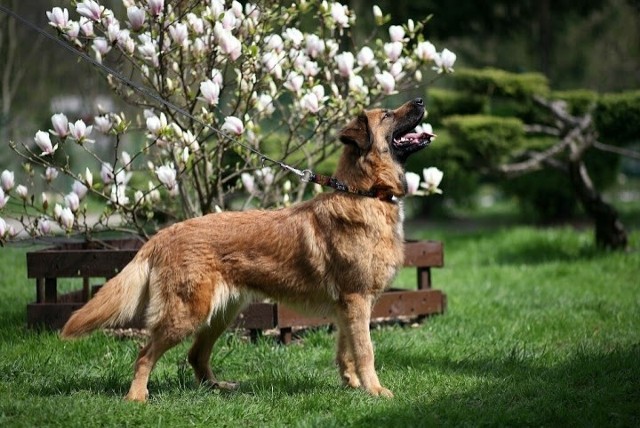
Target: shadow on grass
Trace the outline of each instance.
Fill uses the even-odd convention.
[[[640,423],[640,343],[629,347],[596,354],[580,351],[566,361],[550,367],[534,364],[535,360],[517,348],[500,360],[476,359],[453,361],[445,358],[432,360],[399,356],[383,363],[389,367],[410,367],[421,370],[427,367],[437,375],[441,391],[435,390],[426,385],[423,393],[405,397],[406,405],[385,407],[383,412],[373,407],[371,413],[359,420],[358,425],[394,426],[635,426]],[[450,388],[442,388],[442,374],[456,379],[457,384]]]

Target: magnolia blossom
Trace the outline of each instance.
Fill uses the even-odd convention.
[[[109,184],[113,182],[114,176],[113,168],[111,164],[107,162],[103,163],[102,162],[101,169],[101,173],[100,171],[101,178],[104,184]]]
[[[304,76],[298,74],[292,71],[287,77],[287,81],[282,85],[287,89],[297,94],[299,94],[301,90],[304,83]]]
[[[4,208],[4,207],[10,198],[10,196],[6,195],[6,197],[4,192],[0,187],[0,209]]]
[[[200,91],[205,101],[209,104],[214,106],[218,104],[219,100],[219,97],[221,89],[220,85],[211,80],[207,80],[200,83]]]
[[[65,138],[68,134],[68,120],[66,116],[62,113],[57,113],[59,114],[55,114],[51,117],[51,121],[54,129],[49,131],[53,134],[61,138]]]
[[[381,25],[384,23],[384,19],[383,14],[379,6],[378,5],[374,5],[373,8],[373,14],[377,25]]]
[[[42,151],[41,156],[48,155],[53,155],[58,147],[58,143],[54,146],[51,141],[48,133],[41,131],[37,131],[36,136],[35,134],[34,140],[37,145]]]
[[[188,41],[188,32],[187,25],[182,23],[177,23],[169,27],[169,32],[173,41],[179,46],[183,47],[186,46],[186,42]]]
[[[407,195],[413,195],[417,193],[419,187],[420,181],[420,175],[413,172],[406,172],[405,174],[407,186]]]
[[[38,223],[38,228],[39,232],[43,235],[48,235],[51,231],[51,225],[50,221],[45,218],[42,218]]]
[[[126,194],[126,190],[125,186],[120,185],[116,185],[111,187],[110,201],[114,204],[124,206],[128,205],[130,201]]]
[[[102,115],[100,116],[95,116],[94,118],[94,122],[93,126],[99,131],[104,134],[108,133],[111,129],[112,128],[112,124],[110,119],[108,115]]]
[[[311,113],[317,113],[321,108],[320,101],[315,93],[311,92],[307,92],[300,100],[300,105],[302,109],[307,111]]]
[[[47,167],[45,171],[45,178],[48,183],[49,183],[56,179],[59,173],[57,169],[53,167]]]
[[[155,172],[157,177],[159,181],[163,184],[170,190],[171,190],[177,187],[177,183],[176,179],[177,173],[173,165],[174,164],[168,164],[156,168]]]
[[[64,207],[66,208],[61,208],[59,218],[60,225],[66,230],[70,230],[73,226],[75,219],[75,217],[72,211],[69,207]]]
[[[331,6],[330,12],[332,17],[338,26],[342,28],[346,28],[349,27],[349,19],[348,14],[349,12],[348,7],[337,2],[333,2]]]
[[[239,58],[242,52],[242,44],[231,32],[227,30],[222,30],[217,36],[219,46],[223,53],[227,54],[232,61],[234,61]]]
[[[234,116],[229,116],[225,118],[225,121],[221,128],[223,130],[237,135],[241,135],[244,131],[244,126],[242,121],[238,118]]]
[[[131,6],[127,8],[127,16],[132,30],[136,31],[140,30],[143,26],[145,21],[146,15],[145,10],[136,6]]]
[[[431,124],[427,123],[422,123],[424,124],[419,125],[415,128],[415,132],[418,133],[424,133],[433,134],[433,129]]]
[[[112,43],[117,40],[120,32],[120,25],[118,21],[113,21],[108,25],[107,30],[107,39]]]
[[[0,219],[0,238],[4,238],[7,233],[7,225],[5,221],[1,216]]]
[[[306,48],[306,52],[311,58],[315,58],[319,55],[324,52],[325,48],[325,42],[318,36],[314,34],[307,34],[305,38]]]
[[[373,50],[370,47],[366,46],[361,49],[357,55],[357,59],[358,63],[361,67],[371,67],[375,66],[375,62],[374,58],[375,58]]]
[[[14,187],[15,183],[14,172],[8,170],[4,170],[0,176],[0,182],[3,190],[8,191],[12,189]]]
[[[46,14],[50,25],[56,28],[63,29],[67,26],[69,21],[68,10],[65,8],[63,9],[59,7],[54,7],[51,11],[47,11]]]
[[[95,35],[93,24],[93,21],[85,17],[81,17],[79,21],[79,26],[85,36],[90,37],[94,37]]]
[[[272,184],[275,177],[273,171],[271,167],[263,167],[263,168],[256,170],[255,174],[259,178],[268,186]]]
[[[394,93],[395,87],[395,79],[392,74],[386,71],[382,71],[384,72],[374,75],[379,84],[381,88],[383,93],[388,95]]]
[[[151,135],[156,137],[160,135],[168,126],[166,117],[164,113],[161,113],[159,117],[155,115],[152,115],[146,119],[146,124],[147,128]]]
[[[18,185],[15,190],[17,195],[24,200],[26,200],[28,197],[28,188],[24,185]]]
[[[365,84],[363,79],[362,76],[356,75],[352,75],[349,79],[349,89],[352,91],[359,92],[364,94],[368,94],[368,88]]]
[[[147,3],[149,8],[149,12],[152,16],[156,16],[163,12],[164,6],[164,0],[147,0]]]
[[[438,55],[435,47],[432,43],[428,41],[424,41],[417,44],[414,52],[417,58],[423,61],[431,61],[435,59]]]
[[[434,61],[437,66],[433,68],[439,73],[448,72],[453,72],[453,66],[455,62],[456,58],[456,54],[445,48],[440,54],[434,57]]]
[[[72,188],[72,192],[76,194],[77,195],[79,199],[83,199],[86,195],[88,191],[88,189],[86,185],[80,181],[77,180],[73,182]]]
[[[246,190],[250,193],[254,193],[255,187],[255,181],[254,177],[250,174],[245,172],[241,174],[241,181]]]
[[[335,57],[335,60],[338,67],[339,74],[344,77],[349,77],[353,72],[354,62],[355,60],[353,54],[350,52],[343,52]]]
[[[87,126],[81,119],[73,123],[68,124],[70,136],[78,141],[78,143],[86,142],[93,143],[94,141],[87,138],[87,136],[92,132],[92,126]]]
[[[295,28],[286,28],[283,33],[283,37],[287,40],[291,41],[292,45],[297,48],[301,45],[304,39],[304,35],[303,34],[299,29]]]
[[[80,15],[97,22],[100,22],[104,7],[100,6],[96,1],[92,0],[86,0],[77,4],[76,9],[77,13]]]
[[[436,167],[424,168],[423,172],[424,182],[421,186],[426,190],[429,195],[434,193],[441,194],[442,190],[438,188],[439,185],[443,177],[444,173]]]
[[[265,48],[268,50],[273,50],[277,52],[281,52],[284,48],[284,44],[283,40],[280,35],[276,34],[271,34],[266,36],[264,40],[265,42]]]
[[[67,194],[64,199],[66,205],[72,212],[76,212],[78,209],[80,205],[80,199],[78,195],[74,192]]]
[[[391,41],[392,42],[401,42],[403,39],[405,35],[405,31],[402,26],[396,25],[391,25],[389,28],[389,33]]]
[[[392,63],[398,60],[402,54],[403,46],[402,42],[392,42],[390,43],[385,43],[383,47],[385,53],[388,58]]]

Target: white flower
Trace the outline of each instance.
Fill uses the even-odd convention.
[[[200,83],[200,91],[205,101],[209,104],[214,106],[218,104],[219,100],[220,90],[221,90],[220,85],[211,80],[207,80]]]
[[[383,24],[384,22],[383,14],[379,6],[378,5],[374,5],[373,8],[373,13],[375,20],[376,24],[379,25]]]
[[[87,186],[90,188],[93,186],[93,175],[89,169],[90,168],[86,168],[85,173],[85,178]]]
[[[51,120],[54,130],[49,130],[52,134],[62,138],[66,137],[68,134],[68,120],[66,116],[62,113],[57,113],[59,114],[54,114],[51,118]]]
[[[66,27],[69,20],[68,11],[66,8],[62,9],[59,7],[54,7],[51,11],[47,11],[46,14],[50,25],[56,28],[62,29]]]
[[[75,217],[72,211],[69,207],[64,207],[66,208],[62,208],[60,214],[59,218],[60,224],[65,230],[70,230],[73,226],[75,219]]]
[[[254,193],[255,187],[255,181],[254,177],[250,174],[245,172],[241,174],[241,179],[242,183],[246,190],[250,193]]]
[[[400,57],[402,53],[403,46],[402,42],[392,42],[390,43],[385,43],[383,47],[385,53],[389,60],[393,62],[397,61]]]
[[[439,185],[443,177],[444,173],[435,167],[424,168],[423,173],[424,183],[421,184],[421,187],[425,188],[428,194],[436,193],[441,194],[442,190],[438,188]]]
[[[11,190],[14,186],[15,182],[14,172],[8,170],[4,170],[1,175],[0,178],[1,185],[3,190],[7,191]]]
[[[46,235],[50,233],[51,231],[51,226],[50,221],[45,218],[44,218],[40,220],[38,224],[38,228],[40,232],[42,235]]]
[[[304,35],[303,34],[299,29],[295,28],[288,28],[284,30],[283,35],[285,39],[291,41],[291,42],[295,48],[299,47],[302,43],[304,39]]]
[[[163,12],[164,6],[164,0],[148,0],[147,2],[149,10],[149,12],[152,16],[156,16]]]
[[[177,23],[169,27],[169,32],[173,41],[178,45],[182,47],[186,46],[186,42],[188,41],[188,32],[187,25],[182,23]]]
[[[265,44],[265,49],[268,50],[273,50],[279,53],[283,50],[284,44],[282,38],[277,34],[271,34],[266,36],[264,40]]]
[[[417,58],[423,61],[431,61],[435,59],[438,55],[435,47],[432,43],[428,41],[418,43],[416,47],[414,53]]]
[[[58,204],[56,203],[53,210],[55,220],[59,220],[62,213],[62,207]]]
[[[104,10],[104,7],[100,6],[96,1],[92,0],[86,0],[77,4],[76,9],[77,13],[87,18],[97,22],[101,21],[101,16]]]
[[[244,126],[242,121],[238,118],[234,116],[229,116],[225,118],[225,121],[221,128],[223,130],[237,135],[241,135],[244,131]]]
[[[78,195],[74,192],[71,192],[65,196],[65,203],[68,208],[73,212],[75,212],[78,210],[80,203],[80,199]]]
[[[95,35],[93,24],[93,21],[85,17],[80,17],[79,24],[80,29],[81,29],[85,36],[90,37],[94,37]]]
[[[129,20],[131,27],[134,31],[138,31],[143,27],[146,15],[145,10],[136,6],[131,6],[127,8],[127,16]]]
[[[270,114],[274,112],[275,108],[273,104],[273,98],[268,94],[263,94],[259,95],[256,101],[256,107],[258,110],[267,114]]]
[[[335,60],[338,67],[339,74],[344,77],[349,77],[353,73],[353,69],[355,60],[353,54],[350,52],[343,52],[335,57]]]
[[[128,205],[130,200],[126,195],[126,186],[116,185],[111,188],[110,201],[114,204],[123,206]]]
[[[312,92],[307,92],[300,100],[300,105],[302,109],[312,113],[317,113],[321,107],[320,102],[316,94]]]
[[[10,196],[6,195],[6,197],[4,192],[0,187],[0,209],[4,208],[6,204],[10,198]]]
[[[0,217],[0,238],[3,238],[7,232],[7,225],[4,219]]]
[[[349,19],[348,15],[349,11],[347,6],[342,5],[339,3],[335,2],[331,4],[331,8],[330,12],[332,17],[338,26],[342,28],[346,28],[349,27]]]
[[[108,115],[102,115],[100,116],[95,116],[94,119],[94,125],[96,129],[102,133],[106,134],[110,131],[112,126],[111,121]]]
[[[121,154],[121,158],[123,166],[125,169],[126,170],[130,170],[131,168],[131,156],[125,151],[124,150]]]
[[[420,175],[413,172],[406,172],[405,174],[407,185],[407,195],[414,195],[418,191],[420,180]]]
[[[35,134],[34,140],[37,145],[42,151],[41,155],[53,155],[57,149],[58,145],[53,146],[48,133],[41,131],[37,131],[36,136]]]
[[[101,169],[101,173],[100,171],[101,178],[104,184],[109,184],[113,182],[114,176],[113,168],[111,164],[107,162],[106,162],[102,164]]]
[[[388,95],[394,93],[395,85],[395,78],[389,72],[385,71],[384,72],[374,75],[379,84],[381,88],[383,93]]]
[[[357,58],[358,64],[362,67],[371,67],[375,66],[374,53],[372,49],[365,45],[358,53]]]
[[[259,178],[268,186],[272,184],[275,176],[274,177],[273,171],[271,167],[264,167],[256,171],[256,176]]]
[[[164,113],[161,113],[159,117],[153,114],[146,119],[146,125],[148,130],[152,136],[159,136],[168,126],[166,117]]]
[[[298,74],[292,71],[287,77],[287,79],[283,86],[293,92],[299,94],[303,85],[304,81],[304,76]]]
[[[419,125],[415,128],[415,132],[418,133],[426,133],[433,134],[433,129],[431,124],[427,123],[422,123],[424,124]]]
[[[452,52],[445,48],[440,54],[434,57],[434,61],[437,66],[433,68],[439,73],[446,72],[453,72],[453,66],[455,62],[456,58],[456,54]]]
[[[87,136],[92,132],[92,126],[87,126],[82,120],[78,120],[74,123],[69,123],[68,128],[69,126],[69,132],[70,136],[78,141],[78,143],[86,142],[93,143],[94,141],[87,138]]]
[[[57,169],[53,167],[47,167],[45,171],[45,177],[46,181],[50,183],[51,182],[55,179],[57,178],[58,174],[59,173]]]
[[[156,175],[161,183],[165,185],[169,190],[176,188],[177,184],[176,177],[177,173],[172,163],[158,167],[155,171]]]
[[[241,55],[242,51],[242,45],[240,41],[227,30],[222,30],[224,31],[220,31],[217,37],[218,44],[223,53],[229,56],[232,61],[234,61]]]
[[[16,188],[16,192],[21,199],[26,200],[28,197],[28,189],[26,186],[22,185],[18,185]]]
[[[86,195],[88,191],[88,189],[86,185],[80,181],[77,180],[73,182],[72,188],[72,192],[77,195],[79,199],[83,199]]]
[[[113,21],[108,25],[107,30],[107,37],[110,42],[113,42],[117,40],[120,32],[120,25],[118,21]]]
[[[352,91],[359,92],[365,94],[369,93],[368,92],[368,88],[367,87],[364,83],[364,81],[362,77],[358,75],[352,75],[349,80],[349,89]]]
[[[314,34],[307,34],[305,38],[306,44],[306,53],[312,58],[316,58],[320,54],[324,52],[325,48],[325,44],[323,40],[318,36]]]
[[[391,25],[389,29],[390,40],[393,42],[401,42],[403,39],[405,35],[405,31],[402,26],[396,25]]]

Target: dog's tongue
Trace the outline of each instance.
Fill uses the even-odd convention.
[[[422,132],[420,133],[408,133],[399,138],[395,140],[397,144],[398,143],[402,144],[411,143],[411,144],[416,143],[421,143],[426,141],[429,142],[437,135],[426,132]]]

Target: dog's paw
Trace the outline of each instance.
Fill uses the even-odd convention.
[[[123,398],[127,401],[144,403],[145,402],[146,402],[149,394],[147,389],[143,390],[145,391],[136,391],[130,390],[126,396]]]
[[[359,388],[361,385],[360,381],[357,376],[358,375],[352,374],[346,374],[346,373],[342,375],[343,384],[347,387],[354,388]]]
[[[207,382],[206,381],[206,385],[211,388],[223,391],[235,391],[239,389],[240,385],[238,382],[219,381],[215,381],[211,380]]]
[[[394,394],[388,389],[381,386],[380,387],[374,388],[368,391],[371,395],[378,396],[388,398],[393,398]]]

